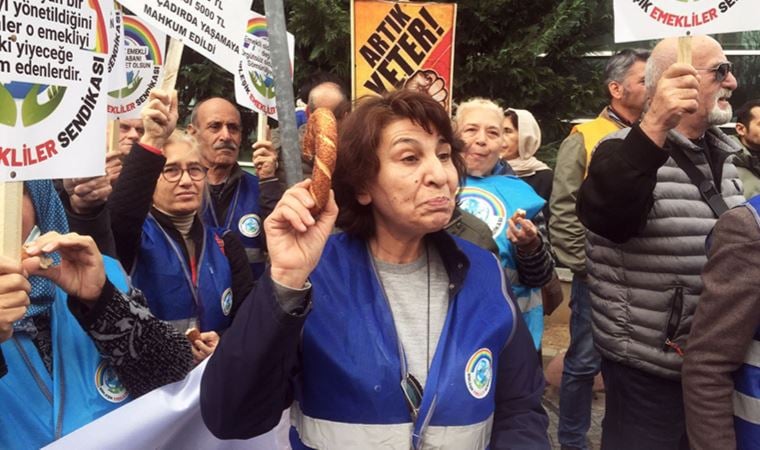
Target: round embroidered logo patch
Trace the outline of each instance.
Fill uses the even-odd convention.
[[[233,301],[233,297],[231,288],[227,288],[222,294],[221,299],[221,303],[222,311],[225,316],[229,316],[232,307]]]
[[[499,197],[484,189],[470,186],[466,186],[461,189],[459,197],[459,203],[461,208],[480,219],[488,225],[492,232],[494,238],[501,236],[505,231],[507,224],[507,209],[505,205]]]
[[[493,363],[492,354],[490,350],[486,348],[481,348],[474,353],[470,358],[465,368],[465,382],[468,390],[474,398],[481,399],[487,396],[490,390],[492,384],[493,374]]]
[[[255,214],[248,214],[240,218],[239,224],[239,230],[242,235],[249,238],[254,238],[260,235],[261,231],[261,221],[259,216]]]
[[[113,367],[107,361],[101,361],[96,370],[95,375],[95,385],[99,393],[103,398],[112,403],[119,403],[125,400],[129,395],[126,389],[119,379]]]

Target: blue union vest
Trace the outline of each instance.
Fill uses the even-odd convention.
[[[197,286],[193,285],[190,269],[180,247],[160,226],[152,215],[148,215],[143,225],[140,250],[133,266],[131,277],[133,285],[144,292],[151,312],[159,319],[169,321],[198,317],[200,331],[220,331],[226,329],[231,322],[230,313],[232,305],[231,274],[229,262],[217,244],[214,231],[208,227],[204,227],[203,243],[197,260]]]
[[[540,289],[527,287],[520,284],[515,256],[516,250],[507,237],[508,221],[518,208],[525,210],[527,219],[533,219],[541,210],[546,202],[525,182],[514,176],[500,176],[476,177],[468,176],[459,196],[459,204],[461,208],[482,220],[492,229],[494,239],[499,249],[499,254],[502,264],[509,274],[512,289],[537,349],[540,345],[543,328],[543,310]]]
[[[384,445],[388,448],[418,448],[423,440],[427,446],[438,442],[446,448],[474,448],[488,445],[494,408],[499,355],[512,336],[516,311],[507,298],[504,274],[494,256],[466,241],[453,238],[472,264],[461,289],[452,299],[430,369],[417,420],[413,422],[400,384],[405,374],[405,358],[397,337],[391,310],[374,269],[365,241],[341,234],[330,238],[318,266],[311,275],[313,308],[306,321],[303,333],[302,382],[297,391],[292,420],[298,432],[291,433],[292,448],[346,448],[366,448]],[[451,426],[464,427],[452,434]],[[447,447],[438,441],[445,435]],[[498,279],[502,281],[501,289],[495,288]]]
[[[226,212],[226,218],[217,218],[208,189],[205,190],[203,211],[202,218],[207,227],[232,231],[238,235],[245,249],[251,269],[256,281],[264,271],[265,261],[264,250],[261,235],[263,231],[263,226],[260,215],[258,178],[248,173],[243,173],[234,192],[232,200]]]
[[[735,384],[734,401],[734,408],[735,414],[734,419],[738,450],[755,450],[760,448],[760,411],[758,407],[760,403],[760,327],[756,332],[746,355],[744,363],[734,375]],[[760,227],[760,196],[755,196],[745,204],[752,211]]]
[[[0,344],[8,364],[9,372],[0,382],[0,449],[20,449],[39,448],[77,429],[126,403],[129,399],[128,394],[111,367],[100,356],[94,344],[67,308],[67,294],[56,288],[56,296],[50,311],[53,355],[53,374],[48,372],[31,338],[25,333],[17,333],[9,340]],[[118,290],[127,293],[128,287],[126,277],[118,262],[104,256],[107,277]]]

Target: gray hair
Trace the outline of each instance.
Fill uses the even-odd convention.
[[[466,111],[474,109],[483,109],[492,111],[499,116],[499,123],[503,122],[504,118],[504,110],[491,100],[489,99],[478,97],[468,99],[468,100],[462,103],[457,107],[454,120],[459,126],[461,119],[465,116]]]
[[[606,65],[604,74],[605,78],[604,83],[606,87],[612,82],[622,83],[624,80],[633,64],[639,61],[643,62],[647,62],[651,54],[649,50],[638,48],[627,48],[619,51],[610,57]],[[607,94],[609,97],[609,89],[607,89]]]

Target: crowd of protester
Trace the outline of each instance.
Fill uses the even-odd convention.
[[[321,107],[332,111],[338,122],[337,161],[328,206],[316,214],[308,177],[316,161],[303,155],[304,182],[284,186],[278,132],[253,144],[252,175],[238,164],[243,128],[237,106],[223,98],[199,99],[184,128],[179,123],[176,93],[153,90],[140,120],[121,120],[117,148],[106,155],[106,174],[96,178],[24,182],[22,261],[0,256],[0,448],[40,448],[158,387],[181,380],[204,360],[199,406],[207,428],[220,439],[248,439],[275,428],[289,407],[292,448],[550,448],[541,352],[544,317],[556,307],[557,266],[572,271],[570,338],[561,381],[558,440],[563,449],[588,449],[593,379],[602,373],[606,393],[602,449],[760,449],[760,277],[754,278],[760,247],[760,114],[760,100],[738,108],[735,139],[716,128],[734,117],[729,100],[738,83],[720,44],[710,37],[693,37],[692,64],[677,62],[677,39],[664,39],[651,50],[625,49],[610,57],[603,76],[609,102],[596,119],[576,125],[560,146],[554,170],[535,156],[541,145],[540,124],[528,110],[479,97],[461,101],[452,116],[427,94],[403,90],[350,102],[338,78],[319,75],[301,92],[307,117]]]

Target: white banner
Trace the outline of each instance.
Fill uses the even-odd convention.
[[[34,179],[86,177],[104,174],[104,160],[106,117],[106,92],[107,61],[109,57],[109,24],[113,11],[113,0],[69,0],[58,2],[31,2],[24,0],[0,0],[0,181],[18,181]]]
[[[686,36],[687,32],[692,35],[701,35],[756,30],[760,29],[760,17],[757,0],[632,0],[614,0],[615,42],[625,42],[656,39],[668,37]]]
[[[74,450],[101,449],[142,449],[255,450],[290,450],[288,435],[290,424],[288,410],[284,411],[282,421],[270,432],[249,440],[219,440],[212,435],[202,421],[199,404],[200,398],[200,383],[207,359],[187,375],[184,380],[154,390],[62,438],[43,448],[59,450],[68,449]]]
[[[163,60],[165,56],[165,34],[156,28],[149,25],[136,16],[124,15],[124,31],[123,50],[125,54],[124,65],[122,69],[126,74],[126,82],[113,89],[109,86],[108,99],[108,111],[110,119],[139,119],[143,104],[147,101],[150,91],[158,85],[161,76]]]
[[[274,81],[269,49],[269,41],[265,16],[251,12],[247,23],[243,46],[237,69],[234,73],[235,79],[235,93],[237,103],[247,108],[263,113],[276,120],[277,116]],[[293,74],[294,44],[294,36],[287,32],[288,49],[290,61],[291,79]]]
[[[240,44],[243,40],[247,20],[252,0],[120,0],[119,2],[145,21],[158,28],[172,38],[178,39],[185,45],[191,48],[231,73],[235,73],[240,51]]]

